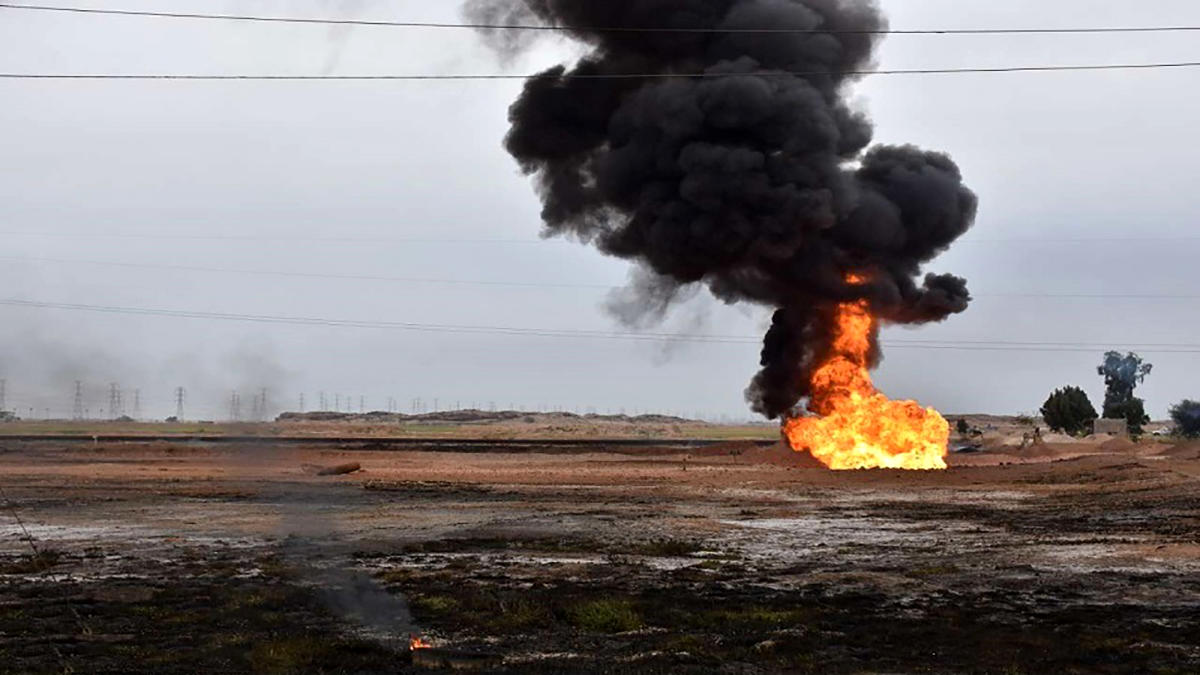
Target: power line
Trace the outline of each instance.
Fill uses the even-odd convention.
[[[227,313],[45,302],[7,298],[0,300],[0,305],[133,315],[298,325],[385,329],[458,334],[490,334],[591,339],[614,339],[636,341],[674,341],[721,344],[759,344],[762,338],[751,336],[618,332],[591,330],[433,324],[402,322],[344,320],[338,319]],[[1094,352],[1098,349],[1135,349],[1155,353],[1200,354],[1200,343],[1092,343],[1074,342],[931,340],[896,339],[883,341],[885,346],[896,349],[954,350],[963,351],[1003,351]]]
[[[915,345],[938,346],[948,345],[1025,347],[1029,346],[1064,347],[1073,347],[1095,349],[1103,349],[1113,347],[1113,343],[1083,342],[1072,341],[1066,342],[1042,341],[988,340],[930,340],[896,339],[887,341],[893,345]],[[1200,348],[1200,343],[1120,343],[1116,346],[1147,348],[1172,348],[1187,349]]]
[[[1009,298],[1091,299],[1104,300],[1120,299],[1143,300],[1200,300],[1200,294],[1115,293],[1111,294],[1091,293],[1021,293],[1005,292],[1003,293],[972,293],[973,296],[984,297]]]
[[[822,35],[835,34],[858,35],[970,35],[1037,34],[1081,34],[1191,32],[1200,31],[1200,26],[1092,27],[968,29],[853,29],[799,28],[766,27],[748,28],[631,27],[596,27],[574,28],[556,25],[511,23],[429,22],[352,19],[341,19],[171,12],[34,5],[11,3],[0,3],[0,8],[64,13],[181,19],[304,24],[440,29],[502,30],[556,32],[716,34],[779,34]]]
[[[555,337],[622,339],[640,341],[659,341],[679,339],[708,342],[758,342],[758,338],[741,336],[699,335],[653,333],[635,333],[592,330],[531,328],[395,322],[372,320],[349,320],[322,318],[192,311],[151,308],[138,308],[72,303],[56,303],[6,298],[0,300],[0,305],[119,314],[282,324],[403,330],[442,333],[524,335]]]
[[[614,80],[715,79],[739,76],[774,77],[818,77],[843,76],[978,74],[1103,71],[1200,68],[1200,61],[1131,64],[1053,65],[995,67],[801,71],[767,70],[739,73],[706,71],[702,72],[616,73],[604,74],[580,73],[566,73],[555,75],[554,79],[597,81]],[[226,75],[204,74],[111,74],[65,73],[9,73],[0,73],[0,79],[25,80],[115,80],[138,81],[454,81],[527,80],[542,76],[540,74],[402,74],[344,75],[234,74]]]
[[[240,241],[335,243],[390,243],[413,244],[533,244],[558,241],[554,239],[522,238],[493,238],[465,239],[461,238],[391,237],[340,237],[293,235],[242,235],[194,234],[126,233],[0,231],[0,236],[64,238],[140,239],[161,240],[195,240]]]
[[[257,275],[303,278],[393,282],[404,283],[537,288],[602,289],[607,291],[621,284],[596,284],[471,280],[407,277],[279,271],[149,263],[135,263],[107,261],[9,256],[0,256],[0,260],[6,260],[22,262],[45,262],[61,264],[77,264],[140,269],[152,269]]]
[[[971,237],[956,241],[954,245],[965,244],[988,243],[1079,243],[1112,242],[1130,244],[1143,243],[1200,241],[1200,236],[1190,235],[1148,235],[1146,236],[1107,237],[1021,237],[999,238],[983,238]]]
[[[123,268],[271,276],[298,278],[425,284],[460,286],[600,290],[610,290],[621,288],[622,284],[595,284],[531,281],[476,280],[322,273],[183,265],[37,257],[0,256],[0,260],[78,265],[88,265]],[[1124,293],[1115,294],[1093,293],[1025,293],[1003,292],[999,293],[974,293],[978,297],[1089,299],[1191,300],[1200,299],[1200,294]]]
[[[235,235],[192,233],[182,234],[99,232],[0,231],[0,236],[40,238],[92,238],[107,239],[249,241],[280,243],[294,242],[317,243],[375,243],[464,245],[475,244],[520,244],[573,243],[563,238],[442,238],[432,237],[318,236],[283,234],[271,235]],[[1149,235],[1142,236],[1092,237],[1031,237],[983,238],[971,237],[958,240],[953,245],[1002,243],[1025,244],[1062,243],[1123,243],[1200,242],[1200,235]]]

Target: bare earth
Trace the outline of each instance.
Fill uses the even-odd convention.
[[[1200,673],[1200,446],[1092,440],[955,455],[947,473],[827,472],[786,450],[737,441],[702,450],[645,448],[468,454],[271,445],[269,440],[235,447],[178,443],[0,442],[0,484],[16,509],[0,512],[0,672],[363,672],[417,672],[422,661],[514,673]],[[413,661],[406,647],[409,632],[420,632],[437,647],[461,651]],[[359,473],[322,478],[316,468],[358,462]],[[13,516],[20,517],[41,554],[34,556]]]

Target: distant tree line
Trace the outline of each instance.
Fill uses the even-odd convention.
[[[1089,432],[1097,418],[1126,420],[1130,435],[1139,436],[1150,419],[1145,410],[1144,400],[1135,396],[1135,389],[1152,372],[1153,366],[1135,353],[1122,354],[1111,350],[1105,354],[1102,362],[1097,368],[1097,373],[1105,379],[1105,397],[1101,414],[1097,413],[1086,393],[1078,386],[1066,386],[1051,393],[1041,408],[1041,414],[1051,430],[1081,436]],[[1200,402],[1185,400],[1170,409],[1170,413],[1177,433],[1191,437],[1200,436]]]

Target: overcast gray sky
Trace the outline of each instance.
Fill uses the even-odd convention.
[[[539,241],[538,199],[500,145],[520,82],[176,82],[0,80],[0,297],[54,303],[375,321],[607,331],[620,330],[601,308],[607,287],[624,283],[628,265],[567,241]],[[1006,341],[1112,344],[1200,343],[1199,298],[1019,297],[1014,294],[1197,294],[1196,149],[1200,69],[1153,71],[872,77],[853,93],[876,121],[878,142],[910,142],[951,153],[982,200],[977,227],[929,269],[967,276],[977,299],[969,311],[941,325],[884,332],[889,340]],[[189,388],[189,417],[222,418],[231,390],[271,389],[274,407],[293,409],[302,390],[312,408],[320,391],[365,398],[369,409],[422,396],[427,404],[644,410],[749,417],[741,394],[757,367],[757,343],[706,344],[283,325],[0,306],[0,377],[8,379],[8,407],[69,416],[74,380],[85,381],[90,410],[107,406],[107,383],[141,389],[145,415],[173,412],[173,387]],[[0,71],[57,73],[364,74],[497,72],[501,67],[471,32],[217,22],[54,14],[0,9]],[[1081,384],[1099,407],[1103,386],[1095,371],[1104,347],[1084,352],[989,351],[892,347],[876,378],[882,391],[954,412],[1032,412],[1057,385]],[[879,52],[883,69],[1200,60],[1195,33],[1052,36],[891,36]],[[967,28],[1200,24],[1200,5],[1191,0],[1154,2],[883,0],[892,28]],[[170,10],[406,20],[455,20],[454,1],[175,0]],[[725,307],[700,296],[655,331],[760,337],[769,313],[760,307]],[[1200,398],[1199,355],[1144,350],[1156,370],[1139,390],[1156,418],[1181,397]],[[506,68],[528,73],[571,56],[571,45],[551,39]],[[163,9],[153,0],[62,0],[76,6]],[[347,279],[336,275],[527,283],[514,286]],[[107,265],[98,262],[330,275],[309,277]]]

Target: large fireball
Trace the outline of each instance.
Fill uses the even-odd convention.
[[[893,401],[877,391],[870,378],[868,367],[872,336],[877,322],[871,315],[866,300],[839,305],[831,356],[815,370],[812,376],[809,410],[819,417],[797,417],[785,421],[784,432],[794,450],[808,453],[833,470],[880,469],[936,470],[948,468],[945,461],[950,433],[949,424],[935,409],[922,407],[914,401]],[[861,281],[852,277],[852,283]]]

